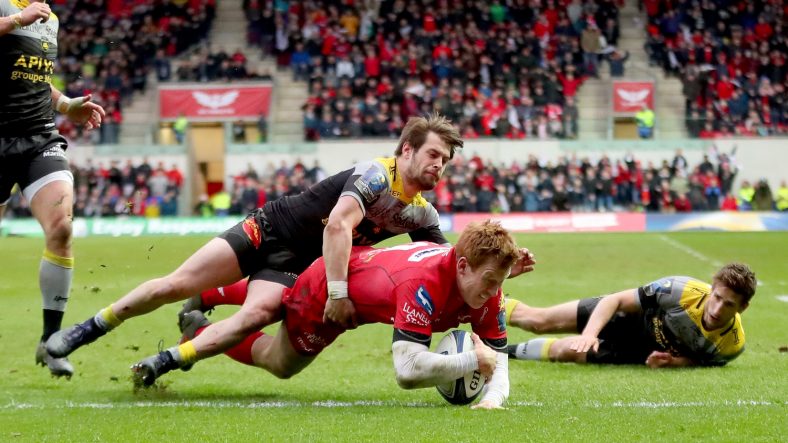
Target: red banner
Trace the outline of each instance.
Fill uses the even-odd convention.
[[[653,82],[645,81],[614,81],[612,90],[613,98],[613,113],[630,113],[634,114],[642,109],[643,105],[647,105],[650,109],[654,110],[654,86]]]
[[[452,232],[461,232],[471,222],[484,220],[490,218],[499,222],[511,232],[644,232],[646,227],[646,216],[641,213],[522,213],[500,214],[493,215],[485,213],[460,213],[454,214]]]
[[[182,113],[191,120],[213,121],[247,119],[257,119],[262,114],[268,116],[271,98],[272,85],[268,83],[257,83],[253,84],[219,85],[183,84],[162,86],[159,90],[160,116],[161,120],[174,120]]]

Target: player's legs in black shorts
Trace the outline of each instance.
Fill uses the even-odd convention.
[[[616,313],[600,332],[598,337],[600,342],[598,351],[589,350],[586,357],[588,363],[607,364],[644,364],[649,354],[653,351],[653,347],[644,332],[641,315],[635,314],[626,314]],[[586,325],[591,314],[600,301],[601,297],[582,299],[578,302],[577,318],[578,333],[582,332]]]

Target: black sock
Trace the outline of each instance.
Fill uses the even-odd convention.
[[[51,335],[60,330],[62,323],[64,312],[60,311],[44,309],[43,312],[43,334],[40,340],[45,342]]]

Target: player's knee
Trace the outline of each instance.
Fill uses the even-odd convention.
[[[44,225],[48,244],[52,247],[61,250],[70,248],[72,237],[72,221],[70,215],[64,214],[50,221]]]
[[[285,365],[276,365],[278,366],[270,367],[266,368],[271,374],[280,379],[289,379],[301,372],[302,368]]]
[[[585,353],[578,353],[577,351],[570,349],[568,341],[558,340],[552,344],[548,353],[549,358],[551,361],[562,362],[579,362],[583,361],[582,357]]]

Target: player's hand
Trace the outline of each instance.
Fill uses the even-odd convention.
[[[46,22],[49,19],[51,12],[50,6],[43,2],[35,2],[30,4],[20,12],[20,21],[23,26],[31,25],[40,19],[42,23]]]
[[[326,323],[332,322],[346,329],[355,329],[357,325],[356,311],[353,303],[349,298],[333,299],[327,298],[326,305],[324,311],[323,322]]]
[[[673,356],[668,352],[654,351],[646,358],[646,365],[651,368],[661,368],[670,366],[673,360]]]
[[[99,128],[106,115],[104,109],[99,105],[91,101],[92,95],[73,98],[68,104],[68,108],[65,113],[70,120],[76,123],[84,125],[85,129],[90,130]]]
[[[501,406],[494,403],[493,401],[489,400],[485,400],[471,406],[471,409],[500,410],[505,410],[508,409]]]
[[[520,256],[511,269],[510,273],[509,278],[512,278],[522,274],[530,272],[534,270],[535,261],[534,254],[530,252],[527,248],[521,248],[519,252],[520,252]]]
[[[573,350],[579,353],[583,353],[587,352],[591,349],[598,352],[599,344],[599,339],[595,337],[581,335],[577,335],[579,336],[572,337],[569,342],[569,349]]]
[[[492,376],[496,366],[496,361],[497,353],[485,344],[476,333],[472,333],[471,338],[474,344],[474,351],[476,355],[479,367],[480,374],[488,379]]]

